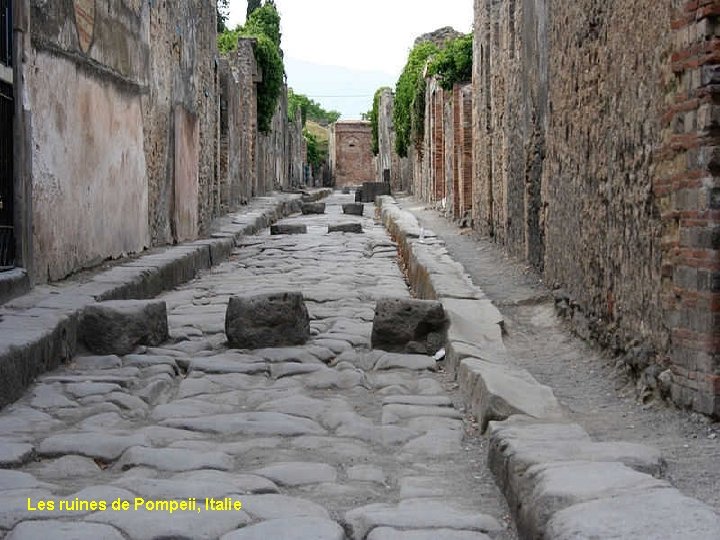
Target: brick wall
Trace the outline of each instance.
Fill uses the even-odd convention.
[[[371,182],[375,180],[375,171],[378,165],[374,164],[372,149],[372,132],[370,123],[363,121],[340,121],[330,126],[330,162],[331,174],[337,187],[352,186],[358,186],[365,182]]]
[[[673,1],[672,24],[673,47],[671,61],[672,72],[665,80],[667,92],[662,119],[663,136],[653,188],[661,208],[663,228],[662,245],[662,282],[663,306],[671,333],[671,355],[673,378],[672,396],[676,402],[703,412],[720,416],[720,276],[720,109],[718,105],[720,94],[720,1],[716,0]]]

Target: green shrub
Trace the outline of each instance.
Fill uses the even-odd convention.
[[[412,127],[414,123],[417,127],[424,122],[424,106],[422,115],[413,122],[414,103],[418,94],[418,89],[424,84],[423,71],[427,61],[438,49],[436,45],[430,42],[425,42],[419,44],[412,49],[409,55],[408,60],[396,85],[393,119],[396,133],[396,152],[403,157],[407,156],[408,147],[414,136]]]
[[[471,34],[467,34],[459,37],[451,41],[432,58],[428,66],[428,75],[437,77],[442,88],[446,90],[451,90],[456,83],[462,83],[470,81],[472,77],[473,45],[473,39]]]
[[[228,53],[237,50],[238,37],[250,37],[256,39],[255,54],[256,61],[262,73],[262,82],[258,84],[257,101],[258,127],[261,132],[266,134],[271,131],[272,118],[276,110],[280,96],[284,86],[284,66],[280,44],[281,39],[280,28],[280,17],[275,6],[272,1],[266,1],[263,6],[254,10],[250,15],[245,25],[237,27],[233,30],[226,30],[218,35],[218,50],[222,53]]]

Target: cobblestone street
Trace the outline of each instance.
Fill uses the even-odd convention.
[[[340,205],[352,198],[337,194],[328,198],[326,215],[295,216],[280,223],[307,225],[307,234],[245,237],[228,261],[159,298],[167,302],[171,339],[166,344],[122,357],[77,356],[69,366],[42,376],[21,400],[0,412],[0,462],[7,470],[0,470],[0,535],[14,540],[42,538],[192,538],[334,540],[342,538],[380,540],[473,540],[515,537],[506,505],[485,466],[486,443],[461,404],[454,384],[437,369],[433,357],[371,351],[369,342],[377,297],[411,295],[397,263],[397,248],[366,204],[364,217],[343,215]],[[310,315],[312,339],[306,346],[245,351],[227,349],[224,324],[229,297],[280,291],[302,291]],[[328,224],[362,222],[363,234],[327,233]],[[108,508],[59,509],[59,502],[106,501]],[[150,510],[149,502],[183,500],[189,510]],[[206,510],[206,497],[227,503],[242,502],[242,510]],[[129,500],[128,511],[109,511],[112,501]],[[55,501],[54,511],[37,508],[39,501]]]

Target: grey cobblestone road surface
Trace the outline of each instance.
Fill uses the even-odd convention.
[[[77,356],[71,365],[42,377],[21,400],[0,414],[0,537],[16,539],[54,538],[111,539],[193,538],[338,540],[345,539],[396,540],[514,538],[504,501],[486,471],[484,441],[465,414],[453,389],[430,358],[368,350],[376,297],[410,295],[396,261],[396,247],[372,217],[343,216],[339,205],[351,199],[337,194],[329,199],[326,215],[296,216],[284,221],[308,225],[307,235],[247,237],[229,261],[162,297],[168,305],[172,341],[123,357]],[[312,340],[305,346],[247,351],[228,350],[223,330],[229,296],[298,289],[304,294],[311,318]],[[362,222],[364,234],[327,233],[327,224]],[[206,510],[206,498],[242,503],[242,510]],[[184,510],[148,509],[153,502],[175,500],[191,507]],[[63,504],[106,501],[107,508],[59,508]],[[112,502],[129,501],[129,510],[113,510]],[[42,501],[55,503],[52,510],[39,508]]]

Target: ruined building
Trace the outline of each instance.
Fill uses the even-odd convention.
[[[213,219],[268,191],[301,183],[304,155],[301,127],[287,120],[286,101],[281,99],[269,136],[258,133],[255,92],[262,75],[255,64],[253,40],[245,40],[229,58],[222,59],[217,51],[215,2],[196,0],[165,2],[69,0],[0,0],[2,19],[1,79],[2,141],[0,191],[2,195],[0,251],[4,253],[0,266],[23,267],[26,282],[39,283],[57,280],[79,270],[153,246],[192,240],[208,232]]]
[[[330,126],[329,149],[329,162],[330,172],[336,187],[355,186],[360,185],[364,182],[374,181],[374,167],[372,153],[372,134],[370,122],[364,121],[338,121]]]
[[[582,0],[578,2],[502,0],[475,0],[473,84],[444,93],[432,79],[427,84],[424,144],[411,155],[413,170],[412,189],[417,196],[444,208],[451,218],[472,217],[472,226],[536,268],[555,292],[557,302],[581,336],[593,339],[626,358],[640,376],[668,391],[675,403],[709,414],[720,415],[720,202],[718,115],[718,30],[720,1]]]

